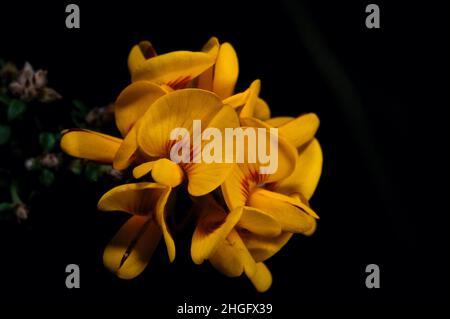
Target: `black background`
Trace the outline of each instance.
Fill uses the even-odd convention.
[[[20,64],[28,60],[37,68],[48,69],[50,85],[67,98],[77,98],[92,106],[105,105],[114,100],[130,80],[126,64],[127,55],[132,45],[143,39],[150,39],[159,53],[182,49],[197,50],[213,35],[232,43],[237,50],[240,64],[239,89],[245,89],[254,78],[262,79],[262,97],[268,101],[274,115],[295,115],[305,112],[316,112],[322,121],[318,136],[324,151],[323,175],[311,204],[321,217],[317,232],[311,237],[296,236],[274,257],[267,262],[274,276],[273,287],[266,293],[258,295],[246,278],[230,279],[217,272],[207,263],[198,267],[191,262],[189,254],[189,231],[177,235],[177,259],[170,265],[162,243],[144,273],[133,281],[120,281],[104,269],[101,258],[104,247],[127,217],[95,211],[96,201],[106,189],[87,185],[71,175],[58,180],[58,191],[45,194],[33,205],[32,229],[9,225],[0,227],[0,302],[19,303],[115,303],[159,306],[165,314],[175,313],[178,304],[203,304],[272,302],[277,313],[282,309],[296,311],[301,304],[445,302],[449,298],[448,229],[448,125],[449,55],[447,44],[449,38],[448,11],[439,0],[415,5],[407,1],[376,1],[381,10],[381,29],[366,29],[365,22],[367,1],[204,2],[130,1],[77,1],[81,10],[81,29],[65,29],[65,2],[1,3],[0,8],[0,57]],[[81,289],[65,288],[65,266],[72,262],[81,267]],[[365,288],[365,267],[372,262],[381,267],[381,289]]]

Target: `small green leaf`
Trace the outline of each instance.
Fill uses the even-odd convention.
[[[51,170],[47,169],[43,169],[39,178],[40,181],[43,185],[48,187],[48,186],[52,185],[55,179],[55,175],[54,174]]]
[[[9,126],[1,125],[0,126],[0,145],[4,145],[5,144],[9,141],[11,134],[11,130]]]
[[[0,103],[4,104],[5,105],[9,105],[9,104],[11,100],[12,99],[5,94],[0,94]]]
[[[4,203],[0,203],[0,212],[4,212],[12,210],[15,206],[15,204],[6,202],[2,202]]]
[[[23,101],[15,99],[14,99],[10,101],[8,109],[8,120],[14,120],[21,117],[24,112],[25,112],[27,105]]]
[[[81,160],[77,159],[76,160],[72,160],[69,166],[69,168],[75,175],[79,175],[83,172],[82,171],[83,166]]]
[[[39,141],[42,149],[46,152],[47,152],[51,151],[54,147],[56,143],[56,139],[54,134],[48,132],[44,132],[39,134]]]
[[[92,182],[97,182],[101,174],[99,167],[99,165],[95,164],[88,164],[85,169],[85,175],[88,180]]]

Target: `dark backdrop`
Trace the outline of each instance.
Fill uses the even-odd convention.
[[[365,1],[323,1],[194,2],[128,1],[77,1],[81,10],[81,30],[65,29],[65,2],[1,3],[0,8],[0,56],[20,64],[29,60],[35,67],[49,70],[50,84],[66,97],[80,99],[91,106],[106,105],[130,82],[125,59],[132,45],[143,39],[150,39],[159,53],[180,49],[197,50],[213,35],[232,43],[238,52],[241,69],[238,88],[245,89],[254,78],[262,79],[262,97],[268,101],[275,115],[295,115],[304,112],[316,112],[322,121],[318,136],[324,151],[323,175],[311,204],[321,217],[316,234],[310,237],[295,236],[281,252],[267,262],[274,276],[273,287],[266,293],[259,295],[245,278],[229,279],[217,272],[207,263],[198,267],[191,262],[189,254],[189,233],[178,235],[176,263],[169,264],[163,245],[159,247],[145,272],[133,281],[121,281],[103,269],[101,257],[104,247],[127,217],[119,214],[106,214],[95,210],[96,202],[105,190],[70,176],[58,181],[58,190],[43,194],[33,208],[31,229],[18,226],[0,227],[0,288],[1,302],[77,302],[158,305],[168,313],[175,312],[175,306],[184,302],[202,304],[273,302],[276,312],[286,307],[293,311],[306,304],[448,301],[449,288],[448,261],[448,124],[449,54],[447,46],[449,35],[448,11],[439,0],[415,5],[407,1],[376,1],[381,10],[381,29],[365,29]],[[65,265],[76,263],[81,267],[81,289],[65,289]],[[381,289],[365,288],[365,265],[376,262],[381,268]]]

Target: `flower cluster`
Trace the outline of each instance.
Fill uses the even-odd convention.
[[[131,49],[128,60],[132,83],[121,92],[114,105],[114,116],[121,138],[83,129],[73,129],[62,132],[61,148],[72,156],[112,165],[117,170],[131,170],[136,181],[115,187],[102,196],[97,207],[104,211],[122,211],[132,215],[105,248],[103,259],[105,266],[119,277],[126,279],[134,278],[144,270],[161,238],[165,243],[170,261],[175,260],[176,250],[173,235],[174,229],[167,218],[177,210],[185,210],[185,215],[191,214],[196,221],[191,244],[191,256],[194,263],[200,264],[207,260],[218,270],[229,277],[236,277],[245,273],[258,291],[266,291],[272,283],[272,276],[264,262],[282,248],[295,232],[310,236],[315,230],[317,215],[310,207],[308,201],[314,193],[321,173],[322,157],[320,145],[314,137],[319,125],[318,117],[313,112],[296,117],[271,117],[267,103],[259,97],[260,81],[256,79],[244,92],[234,93],[239,70],[236,52],[229,43],[221,43],[213,36],[199,52],[178,51],[157,55],[150,42],[143,41]],[[171,139],[171,131],[176,128],[182,128],[191,133],[193,120],[201,120],[204,129],[211,127],[221,131],[231,127],[278,128],[278,167],[272,174],[261,173],[259,160],[240,163],[218,162],[178,162],[171,160],[170,151],[176,141]],[[173,204],[179,191],[187,191],[194,205],[190,210]],[[199,152],[194,143],[189,143],[192,158]]]

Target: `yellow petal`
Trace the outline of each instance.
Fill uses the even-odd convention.
[[[316,114],[312,113],[307,113],[309,114],[302,115],[295,119],[279,127],[279,134],[287,138],[295,147],[299,147],[311,140],[314,136],[319,126],[319,119]]]
[[[214,59],[208,53],[184,51],[175,51],[173,52],[157,56],[147,60],[136,69],[132,74],[132,78],[133,82],[143,80],[153,82],[157,84],[165,84],[175,89],[185,87],[188,82],[193,79],[213,65]]]
[[[133,47],[130,52],[128,58],[128,66],[131,74],[132,74],[148,59],[153,57],[157,55],[152,45],[149,41],[142,41],[137,45],[133,46]]]
[[[132,279],[141,273],[147,265],[161,237],[161,232],[159,228],[151,218],[137,215],[130,218],[121,228],[109,243],[104,252],[103,257],[103,261],[106,268],[110,271],[116,274],[119,278],[126,279]]]
[[[151,172],[154,180],[159,183],[165,185],[172,187],[175,187],[182,183],[184,176],[183,170],[181,168],[178,164],[165,158],[163,158],[154,162]]]
[[[126,184],[115,187],[102,196],[98,203],[98,209],[104,211],[120,211],[127,212],[131,214],[146,215],[151,214],[154,210],[160,198],[168,191],[169,187],[155,183],[134,183],[132,184]]]
[[[252,233],[257,234],[264,236],[274,237],[279,235],[281,232],[281,227],[277,220],[270,215],[261,210],[251,207],[246,206],[243,209],[242,215],[238,223],[238,227],[246,230]]]
[[[240,117],[243,118],[250,117],[254,117],[255,109],[256,106],[258,102],[258,96],[260,91],[261,85],[261,84],[260,80],[256,80],[254,81],[253,81],[249,88],[249,91],[246,103],[245,104],[240,113]]]
[[[295,168],[295,166],[297,155],[297,151],[291,143],[287,141],[284,137],[278,134],[278,163],[276,171],[274,173],[259,177],[258,183],[264,182],[269,183],[285,178],[291,174]],[[242,125],[249,127],[260,128],[266,128],[266,151],[271,149],[270,138],[273,134],[269,125],[259,119],[253,118],[245,118],[241,117],[240,120]],[[262,164],[258,162],[257,165],[249,164],[247,169],[251,172],[260,172]],[[276,130],[276,128],[272,128],[272,130]],[[257,143],[258,147],[259,149],[259,143]]]
[[[315,214],[307,205],[300,203],[294,205],[286,199],[287,200],[281,200],[278,195],[274,195],[275,193],[261,189],[257,189],[252,193],[248,202],[248,205],[262,210],[274,217],[280,224],[283,231],[298,233],[309,232],[314,225],[312,220],[315,219],[308,214]]]
[[[112,163],[116,153],[122,142],[122,140],[111,136],[88,130],[80,129],[74,129],[72,130],[68,130],[62,133],[62,137],[60,145],[63,151],[72,156],[104,163]]]
[[[270,109],[268,105],[263,99],[257,97],[255,105],[254,112],[253,116],[256,118],[264,121],[269,119],[271,115],[271,113]]]
[[[323,159],[321,148],[317,139],[314,139],[305,145],[299,152],[294,172],[290,176],[275,183],[272,188],[274,191],[286,194],[299,193],[309,200],[312,196],[318,184],[321,175]]]
[[[256,182],[252,181],[250,176],[246,176],[247,170],[243,169],[241,165],[236,165],[232,168],[230,173],[221,186],[221,190],[225,201],[227,205],[230,210],[246,205],[248,198],[252,188],[256,186]]]
[[[151,171],[155,162],[156,161],[150,161],[152,162],[147,162],[137,166],[133,169],[133,175],[136,179],[140,178],[145,175]]]
[[[243,106],[246,102],[248,98],[250,91],[248,88],[246,91],[238,93],[228,97],[225,99],[223,101],[224,104],[229,105],[235,109],[236,109]]]
[[[142,81],[138,81],[130,85],[123,90],[117,99],[114,105],[115,109],[115,117],[117,126],[123,137],[126,136],[133,126],[144,114],[153,103],[156,100],[167,93],[159,86],[150,82]]]
[[[292,237],[293,233],[287,232],[282,232],[279,236],[273,237],[262,236],[250,233],[246,233],[240,234],[243,241],[245,245],[249,251],[256,262],[261,262],[266,260],[271,257],[281,249],[289,240]]]
[[[124,170],[133,162],[136,157],[136,153],[138,149],[137,140],[137,131],[139,124],[139,120],[131,129],[124,139],[116,153],[113,162],[113,167],[118,170]]]
[[[278,137],[278,158],[276,170],[273,174],[262,174],[261,169],[262,164],[260,162],[254,163],[248,163],[248,158],[245,158],[246,163],[242,163],[235,165],[221,187],[224,198],[230,210],[240,206],[245,206],[253,187],[258,184],[267,183],[271,183],[285,178],[291,174],[295,167],[297,152],[295,148],[282,137]],[[250,118],[241,118],[241,120],[253,127],[268,127],[268,125],[259,120]],[[267,144],[265,150],[269,149],[270,138],[266,135]],[[271,134],[268,130],[267,134]]]
[[[220,46],[216,62],[214,69],[213,84],[213,90],[221,99],[225,99],[233,94],[234,89],[238,76],[239,71],[238,60],[236,53],[234,49],[230,43],[224,43]]]
[[[138,132],[138,143],[144,152],[153,157],[161,157],[170,158],[170,148],[176,141],[170,139],[171,131],[176,128],[183,128],[187,129],[192,139],[192,130],[193,120],[202,120],[202,129],[206,128],[209,123],[219,111],[223,105],[220,99],[213,93],[197,89],[185,89],[172,92],[158,99],[144,115],[140,122]]]
[[[168,255],[170,262],[173,262],[175,258],[175,244],[172,236],[166,222],[167,215],[168,211],[167,210],[167,202],[171,193],[171,188],[166,188],[164,192],[160,197],[157,202],[155,210],[156,220],[162,231],[163,235],[166,245]]]
[[[257,263],[256,265],[256,269],[255,273],[251,276],[249,276],[249,278],[252,283],[255,287],[258,292],[263,292],[267,291],[270,287],[272,283],[272,277],[271,273],[267,267],[264,263]]]
[[[182,164],[182,166],[186,172],[189,181],[188,188],[189,193],[194,196],[201,196],[207,194],[221,185],[229,174],[234,166],[234,163],[226,163],[226,147],[225,143],[222,143],[222,157],[221,162],[206,163],[205,161],[198,163]],[[224,132],[226,128],[234,128],[239,126],[239,120],[234,110],[229,106],[223,106],[210,122],[207,128],[213,128],[218,129],[223,137],[226,136]],[[202,150],[207,142],[207,141],[202,142]]]
[[[212,198],[212,196],[206,196],[206,198],[201,199],[201,202],[197,204],[200,216],[197,222],[197,225],[192,238],[191,251],[191,256],[194,263],[199,264],[203,263],[204,260],[209,258],[216,250],[218,246],[222,243],[239,220],[242,213],[242,208],[236,209],[227,214],[225,212],[222,207],[215,202]]]
[[[266,121],[264,122],[273,127],[279,127],[286,124],[291,121],[294,120],[294,117],[283,116],[281,117],[276,117],[265,120]]]
[[[247,276],[252,276],[256,270],[256,264],[253,258],[250,254],[236,230],[233,229],[225,240],[217,249],[213,255],[209,259],[212,265],[218,270],[224,274],[231,277],[239,276],[244,270]],[[240,269],[241,273],[237,273]]]
[[[205,90],[212,91],[213,89],[213,84],[214,66],[212,66],[198,76],[197,87]],[[208,54],[216,61],[219,50],[220,45],[218,40],[216,37],[212,37],[204,46],[201,51]]]

